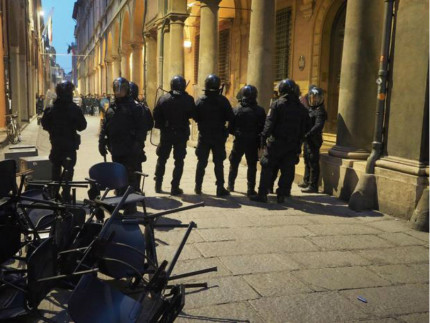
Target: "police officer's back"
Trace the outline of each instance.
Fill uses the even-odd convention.
[[[138,191],[139,185],[138,177],[133,172],[141,170],[141,164],[143,160],[143,148],[145,136],[143,115],[142,110],[129,95],[129,82],[123,78],[118,78],[113,82],[113,87],[115,99],[106,112],[99,138],[99,151],[101,155],[105,156],[107,152],[106,146],[112,156],[112,160],[122,164],[127,168],[129,183]]]
[[[147,105],[145,100],[139,100],[138,95],[139,97],[139,88],[137,84],[133,82],[130,82],[130,95],[131,97],[138,106],[141,107],[143,115],[144,122],[145,140],[146,142],[147,133],[153,129],[154,125],[154,120],[151,111]],[[146,161],[146,156],[145,159]]]
[[[154,114],[155,128],[160,129],[160,142],[157,148],[157,154],[158,158],[155,173],[155,191],[159,193],[161,190],[163,178],[165,171],[165,165],[173,147],[173,155],[175,162],[171,184],[171,195],[179,195],[183,193],[179,186],[183,171],[184,163],[184,159],[186,155],[186,144],[190,136],[189,119],[195,118],[196,108],[193,98],[185,92],[186,84],[185,79],[178,75],[173,77],[170,83],[172,89],[159,99],[154,109]]]
[[[76,151],[79,147],[80,143],[80,137],[76,132],[86,130],[87,123],[79,107],[73,101],[74,84],[68,81],[64,81],[56,86],[57,99],[54,101],[53,106],[45,109],[41,122],[42,126],[50,134],[50,141],[52,146],[49,158],[52,164],[52,180],[57,181],[60,179],[62,168],[68,167],[65,175],[65,179],[72,180],[74,171],[73,168],[76,163]],[[70,189],[63,190],[63,199],[70,200]],[[70,162],[65,161],[70,157]]]
[[[264,129],[261,136],[263,145],[267,143],[267,147],[261,159],[262,170],[258,195],[252,198],[253,200],[266,202],[268,190],[271,181],[273,169],[278,165],[281,171],[281,176],[279,180],[278,198],[278,202],[282,203],[285,197],[290,195],[291,186],[294,179],[295,166],[304,136],[308,126],[308,118],[303,107],[300,102],[295,90],[295,82],[289,79],[281,81],[279,88],[280,95],[279,99],[273,102],[265,123]]]
[[[220,94],[220,80],[218,76],[211,74],[205,79],[205,94],[196,101],[197,111],[196,119],[198,126],[199,133],[198,144],[196,150],[196,154],[198,158],[196,173],[195,193],[201,194],[202,184],[206,166],[207,166],[209,153],[212,151],[215,167],[215,171],[217,190],[217,196],[229,195],[229,193],[224,187],[223,161],[226,159],[225,143],[228,136],[228,131],[226,127],[226,123],[232,120],[234,116],[231,106],[226,97]]]
[[[251,85],[246,85],[240,90],[239,97],[240,104],[233,110],[234,114],[234,118],[229,124],[229,131],[235,138],[232,151],[229,158],[230,162],[230,168],[228,182],[228,191],[234,191],[235,180],[237,176],[238,168],[241,158],[245,154],[248,168],[247,177],[248,185],[247,196],[255,195],[256,168],[258,157],[258,151],[260,140],[260,135],[263,129],[266,117],[265,110],[257,104],[257,96],[258,92],[255,86]]]

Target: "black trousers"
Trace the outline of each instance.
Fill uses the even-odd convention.
[[[158,158],[155,172],[156,182],[162,183],[165,172],[165,166],[168,159],[173,148],[174,168],[171,183],[172,187],[179,187],[181,179],[183,172],[184,164],[184,160],[186,156],[186,145],[188,138],[187,136],[174,136],[170,135],[166,136],[161,133],[161,139],[156,151]]]
[[[294,144],[289,147],[288,143],[281,141],[275,141],[267,146],[262,158],[260,162],[262,167],[258,192],[259,195],[268,195],[268,190],[272,183],[274,171],[278,166],[281,173],[278,183],[278,187],[277,194],[281,196],[286,196],[290,195],[291,189],[295,174],[295,167],[297,148]]]
[[[124,165],[127,171],[127,174],[129,185],[133,187],[136,191],[140,191],[140,176],[134,173],[137,171],[140,172],[142,171],[141,160],[138,156],[130,155],[128,156],[112,156],[112,161]],[[125,192],[117,192],[121,194]]]
[[[203,138],[199,137],[197,146],[196,151],[196,155],[198,159],[196,171],[195,183],[197,187],[201,187],[202,185],[206,167],[208,163],[209,154],[212,152],[214,165],[214,170],[216,178],[216,183],[217,187],[224,187],[224,173],[223,162],[226,158],[226,154],[225,147],[226,137]]]
[[[71,151],[63,151],[59,150],[57,151],[53,149],[50,154],[49,158],[52,164],[51,177],[52,181],[60,181],[62,173],[64,172],[64,175],[62,179],[64,182],[73,180],[74,172],[74,167],[76,164],[77,159],[77,155],[75,150]],[[64,187],[63,185],[62,197],[65,202],[70,202],[71,198],[70,191],[71,191],[70,187]],[[69,158],[71,160],[66,160]]]
[[[319,157],[320,159],[320,147],[322,146],[317,143],[313,143],[312,141],[304,141],[304,153],[305,171],[303,181],[314,188],[318,188],[318,184],[320,172]]]
[[[248,189],[252,191],[255,187],[256,181],[256,176],[258,156],[258,144],[257,139],[252,139],[236,138],[234,141],[232,150],[229,157],[230,165],[228,181],[229,186],[234,187],[234,184],[237,177],[239,164],[244,154],[246,159],[248,168],[247,169],[247,179]]]

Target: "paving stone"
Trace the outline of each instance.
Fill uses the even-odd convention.
[[[291,273],[283,271],[284,272],[274,272],[262,274],[252,274],[244,276],[243,277],[256,291],[264,297],[282,296],[287,295],[309,293],[314,291],[308,287],[292,275]]]
[[[187,309],[187,305],[186,303],[185,308],[175,322],[180,323],[214,322],[229,322],[244,323],[248,322],[253,323],[261,323],[265,322],[251,306],[251,305],[246,302],[224,304],[194,309]]]
[[[156,250],[158,259],[163,260],[171,261],[177,250],[179,245],[175,246],[174,245],[168,246],[159,245]],[[183,249],[182,251],[179,259],[184,260],[200,258],[202,257],[201,253],[191,244],[186,244]]]
[[[399,316],[398,318],[407,323],[428,323],[429,321],[429,314],[428,312],[426,313],[416,313],[407,315]]]
[[[257,254],[280,253],[302,251],[315,251],[319,248],[305,238],[286,238],[281,240],[256,240],[234,241],[206,242],[198,243],[194,245],[205,257],[224,256],[234,255]]]
[[[370,261],[350,251],[325,251],[321,252],[309,252],[291,253],[290,255],[292,259],[301,264],[305,268],[316,268],[337,267],[358,266],[369,265],[372,263]]]
[[[181,229],[177,229],[164,231],[156,230],[154,234],[157,242],[160,246],[178,246],[182,240],[185,234],[186,230],[185,228]],[[193,229],[186,244],[200,242],[204,241],[198,233],[198,229]]]
[[[429,264],[409,264],[407,265],[394,265],[376,266],[372,266],[366,267],[370,270],[376,273],[380,276],[387,280],[391,281],[393,283],[401,283],[405,284],[410,283],[429,283]]]
[[[428,245],[428,241],[427,244],[424,240],[418,239],[406,233],[400,232],[388,232],[384,233],[378,234],[378,237],[380,237],[384,239],[394,243],[394,244],[399,246],[420,245]]]
[[[366,249],[375,248],[390,247],[394,245],[392,243],[373,235],[353,235],[351,236],[328,236],[308,237],[312,242],[324,249],[329,250],[343,250]]]
[[[261,216],[252,218],[251,220],[255,226],[274,226],[295,225],[301,225],[312,224],[312,221],[310,219],[311,215],[290,215],[284,214],[286,215],[266,216]]]
[[[318,224],[347,224],[362,223],[357,217],[337,216],[335,216],[331,214],[326,214],[318,213],[318,210],[317,212],[316,212],[309,217],[309,220],[313,222],[311,223]]]
[[[418,239],[425,241],[427,244],[428,246],[429,240],[429,234],[428,232],[424,232],[413,230],[412,231],[408,231],[404,233],[408,235],[409,235]]]
[[[359,306],[361,310],[371,315],[379,317],[385,317],[400,314],[408,314],[413,313],[428,312],[429,306],[429,296],[428,291],[429,286],[426,284],[416,284],[414,285],[405,285],[393,286],[341,291],[340,294]],[[367,304],[357,300],[358,295],[363,297],[367,300]]]
[[[248,284],[242,277],[236,277],[222,277],[208,280],[208,289],[196,290],[188,290],[186,293],[186,299],[187,309],[199,308],[201,307],[218,304],[223,304],[233,302],[237,302],[259,298],[259,296]]]
[[[261,255],[228,256],[222,257],[221,256],[221,260],[230,271],[235,275],[254,273],[268,272],[289,270],[298,268],[298,264],[291,259],[286,256],[279,257],[275,254],[263,254]]]
[[[397,320],[393,318],[380,318],[378,319],[365,320],[353,321],[353,323],[399,323],[399,320]]]
[[[367,318],[367,315],[360,310],[358,306],[345,299],[335,292],[327,292],[323,293],[302,294],[298,295],[277,297],[271,298],[261,298],[257,300],[251,300],[250,303],[267,322],[278,322],[282,323],[289,322],[319,322],[323,323],[328,322],[348,322],[355,320]]]
[[[389,232],[403,232],[410,231],[412,230],[405,221],[398,219],[399,220],[384,221],[368,223],[369,226],[379,229],[382,231]]]
[[[201,270],[213,267],[217,267],[217,271],[181,279],[179,280],[175,280],[175,282],[189,281],[204,282],[208,279],[213,279],[214,277],[231,276],[231,273],[221,261],[217,258],[202,258],[198,259],[179,261],[177,263],[172,274],[175,275],[181,274],[198,270]]]
[[[381,231],[370,227],[365,225],[355,223],[353,224],[342,224],[330,224],[310,225],[306,225],[305,228],[317,235],[347,235],[368,234],[377,234],[381,232]]]
[[[408,246],[404,247],[390,248],[385,248],[369,250],[361,250],[356,252],[363,257],[370,260],[373,264],[395,264],[418,263],[428,263],[429,259],[429,252],[427,248],[420,246]]]
[[[379,286],[386,286],[391,284],[390,282],[382,278],[370,271],[362,267],[341,267],[337,268],[327,268],[303,270],[293,272],[292,275],[294,276],[303,282],[307,283],[312,289],[320,291],[329,290],[337,290],[368,287]]]

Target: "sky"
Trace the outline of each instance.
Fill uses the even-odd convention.
[[[52,8],[54,8],[53,15],[53,46],[55,47],[57,54],[62,53],[67,54],[68,44],[69,44],[75,41],[74,36],[74,32],[75,22],[72,17],[75,0],[42,0],[42,5],[44,13],[45,24],[47,23],[48,15]],[[66,56],[56,55],[57,63],[65,70],[66,74],[72,70],[72,61],[71,56]]]

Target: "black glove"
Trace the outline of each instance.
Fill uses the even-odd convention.
[[[107,154],[107,152],[106,145],[102,143],[99,143],[98,150],[99,148],[99,152],[102,156],[106,156]]]
[[[265,148],[267,144],[266,143],[266,138],[264,137],[260,137],[260,149],[264,149]]]

